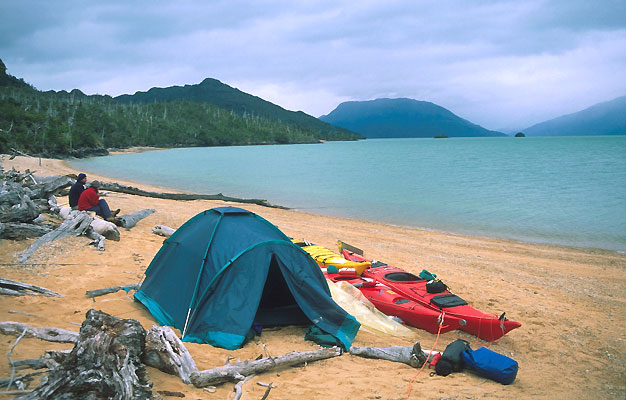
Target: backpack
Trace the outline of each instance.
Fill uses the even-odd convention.
[[[471,369],[478,374],[484,377],[506,385],[510,384],[515,380],[518,369],[518,364],[515,360],[486,348],[483,347],[473,351],[470,349],[462,354],[463,360],[467,368]]]
[[[446,376],[453,372],[458,372],[463,370],[464,366],[464,362],[462,356],[464,352],[471,349],[468,341],[461,339],[457,339],[446,347],[440,358],[435,365],[435,371],[437,375]]]

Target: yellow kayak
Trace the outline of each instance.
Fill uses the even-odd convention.
[[[292,239],[293,242],[298,245],[310,255],[319,265],[324,267],[333,266],[339,269],[349,268],[354,269],[357,274],[361,275],[365,269],[370,268],[371,262],[367,261],[350,261],[326,248],[318,245],[313,244],[305,240],[300,240]]]

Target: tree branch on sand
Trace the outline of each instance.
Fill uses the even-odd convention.
[[[274,205],[263,199],[248,199],[226,196],[221,193],[212,195],[206,194],[165,193],[153,192],[147,191],[130,186],[123,185],[116,183],[101,183],[101,189],[116,192],[140,196],[164,199],[189,201],[194,200],[216,200],[241,203],[254,204],[272,208],[287,209],[289,207]]]
[[[366,347],[358,347],[352,346],[349,352],[350,354],[368,358],[380,359],[403,363],[415,368],[420,367],[426,362],[427,356],[421,348],[420,342],[416,342],[413,346],[394,346],[386,348]]]
[[[191,374],[191,382],[197,387],[203,387],[228,382],[237,382],[252,374],[256,374],[276,368],[291,366],[338,356],[342,354],[342,350],[336,346],[332,348],[325,348],[313,351],[305,352],[294,352],[275,357],[268,357],[252,361],[248,360],[208,370],[196,372]]]
[[[64,297],[61,295],[51,290],[38,286],[2,278],[0,278],[0,294],[19,296],[28,295],[41,295],[49,297]]]

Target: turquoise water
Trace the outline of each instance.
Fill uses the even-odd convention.
[[[373,139],[356,142],[328,142],[323,144],[196,148],[177,149],[101,157],[71,162],[77,170],[199,193],[218,193],[238,197],[266,199],[272,203],[321,214],[349,217],[404,226],[465,234],[578,247],[588,247],[626,251],[626,137],[476,138],[422,139]]]

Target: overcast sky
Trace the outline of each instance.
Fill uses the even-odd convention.
[[[131,1],[4,0],[0,2],[0,56],[10,73],[43,90],[69,90],[77,88],[88,94],[116,95],[175,85],[194,84],[210,77],[291,110],[301,110],[316,117],[331,112],[340,102],[403,97],[433,102],[489,129],[519,129],[626,94],[626,0],[535,0],[493,1],[484,0],[278,1],[248,0],[208,1]]]

